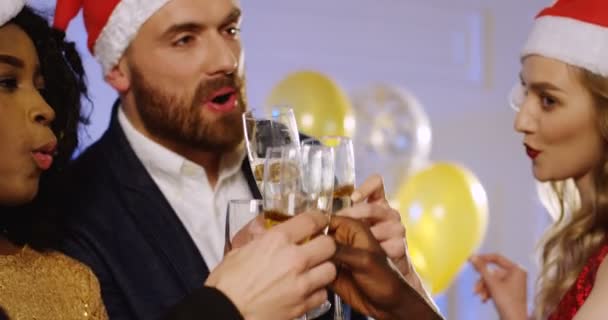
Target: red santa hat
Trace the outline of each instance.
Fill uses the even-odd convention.
[[[25,4],[25,0],[0,0],[0,26],[5,24],[19,14],[19,13],[23,8]]]
[[[523,57],[535,54],[559,60],[574,66],[579,67],[600,75],[608,77],[608,0],[557,0],[552,7],[546,8],[539,13],[536,19],[535,24],[522,53]]]
[[[108,73],[117,63],[136,35],[141,26],[160,9],[171,0],[57,0],[54,22],[54,27],[65,31],[71,21],[82,8],[86,28],[88,35],[88,48],[101,64],[104,74]]]

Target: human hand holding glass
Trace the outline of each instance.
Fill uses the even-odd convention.
[[[264,181],[263,186],[265,227],[270,228],[289,219],[298,214],[311,210],[319,210],[327,213],[331,212],[334,178],[333,149],[318,145],[316,146],[304,146],[303,148],[289,147],[268,148],[266,157]],[[331,306],[328,301],[320,307],[308,312],[303,319],[313,319],[327,312]]]

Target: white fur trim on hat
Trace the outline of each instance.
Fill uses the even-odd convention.
[[[535,54],[559,60],[574,66],[580,67],[597,74],[608,77],[608,28],[574,19],[564,17],[550,16],[544,16],[538,18],[523,50],[522,57]]]
[[[0,0],[0,27],[12,19],[19,14],[19,13],[23,8],[25,4],[25,0]]]
[[[122,0],[116,6],[94,45],[94,54],[101,64],[103,69],[104,74],[107,74],[117,63],[136,35],[141,26],[155,13],[171,0]]]

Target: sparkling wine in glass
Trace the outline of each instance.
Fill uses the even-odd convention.
[[[262,200],[252,199],[247,199],[237,200],[230,200],[227,207],[226,216],[225,239],[225,243],[224,252],[225,254],[232,250],[234,245],[244,244],[253,239],[244,238],[256,233],[254,230],[246,230],[257,227],[256,223],[260,223],[263,212],[263,204]],[[242,231],[250,231],[248,232],[240,232]]]
[[[323,136],[317,140],[315,139],[308,139],[302,142],[302,147],[309,145],[322,145],[332,149],[334,154],[334,162],[335,184],[332,197],[332,214],[346,208],[352,206],[351,196],[355,188],[355,164],[354,149],[352,139],[341,136]],[[340,297],[334,294],[334,320],[344,320],[345,316]]]
[[[310,210],[320,210],[329,214],[332,209],[332,201],[334,182],[334,160],[333,149],[321,145],[311,146],[299,148],[291,147],[277,147],[267,149],[263,185],[264,211],[265,227],[270,228],[289,219],[295,215]],[[331,303],[327,301],[319,307],[309,311],[304,315],[302,319],[314,319],[326,313],[331,307]]]
[[[271,113],[268,117],[259,117],[254,115],[254,111],[248,111],[243,114],[243,121],[246,145],[251,169],[259,189],[261,193],[263,191],[264,167],[264,162],[266,154],[268,148],[273,147],[291,146],[298,147],[300,143],[298,130],[293,110],[289,107],[281,106],[273,109]]]

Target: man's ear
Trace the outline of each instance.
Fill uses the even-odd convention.
[[[129,69],[124,55],[115,66],[105,75],[105,79],[107,83],[120,93],[122,94],[128,91],[130,87],[131,83],[131,79]]]

